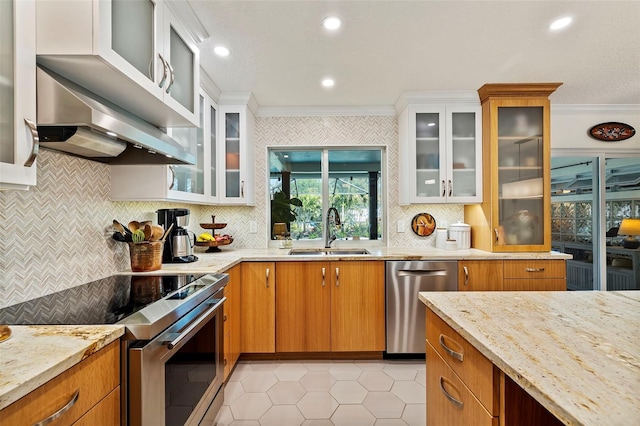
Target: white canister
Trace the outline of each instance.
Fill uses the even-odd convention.
[[[447,237],[447,229],[445,228],[437,228],[436,231],[436,239],[435,244],[436,248],[442,249],[446,249],[445,248]]]
[[[460,222],[453,224],[449,225],[449,238],[457,240],[457,245],[459,249],[469,249],[471,240],[471,230],[470,225]]]

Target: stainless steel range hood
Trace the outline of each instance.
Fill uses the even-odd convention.
[[[51,71],[38,66],[37,75],[37,123],[41,146],[111,164],[195,164],[196,158],[181,145],[158,128]]]

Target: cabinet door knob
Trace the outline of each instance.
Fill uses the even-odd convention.
[[[266,287],[269,288],[269,281],[270,269],[268,268],[266,268]]]
[[[36,125],[29,119],[25,118],[24,120],[31,134],[33,145],[32,143],[32,148],[30,156],[27,159],[24,164],[25,167],[31,167],[35,161],[37,157],[39,150],[39,137]]]
[[[495,243],[497,244],[499,241],[499,232],[497,228],[494,229],[495,237]]]
[[[441,181],[442,185],[442,197],[445,197],[446,193],[446,187],[445,180],[443,180]]]
[[[448,196],[451,197],[452,195],[452,180],[448,180],[449,191]]]
[[[54,413],[48,417],[38,422],[34,423],[34,426],[44,426],[51,423],[73,407],[77,401],[79,397],[80,389],[77,389],[68,402],[64,406]]]
[[[336,287],[339,287],[339,268],[337,268],[335,269],[336,277]]]
[[[161,54],[158,54],[158,55],[163,66],[163,76],[161,80],[158,85],[159,87],[163,87],[165,83],[168,76],[168,65],[167,63]]]
[[[469,276],[468,267],[464,266],[463,269],[465,277],[464,286],[467,286],[469,281]]]
[[[168,188],[169,190],[173,190],[173,189],[175,185],[175,181],[176,175],[174,167],[171,165],[168,166],[171,173],[171,183]]]
[[[241,197],[244,198],[244,181],[245,180],[241,181],[241,188],[240,186]]]
[[[322,274],[322,287],[325,287],[325,268],[323,268],[325,267],[321,268]]]
[[[168,95],[175,81],[175,76],[174,71],[171,65],[168,61],[165,61],[166,64],[169,70],[170,76],[170,81],[165,91]]]

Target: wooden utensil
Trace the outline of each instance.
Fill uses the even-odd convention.
[[[132,221],[128,223],[128,227],[129,229],[132,233],[139,229],[140,229],[140,223],[137,221]]]
[[[163,244],[165,241],[167,236],[168,236],[174,225],[173,222],[168,229],[166,231],[163,236],[161,240]]]
[[[152,229],[150,225],[149,224],[145,224],[143,230],[145,236],[145,240],[147,241],[151,241],[152,231]]]
[[[161,239],[164,233],[164,229],[162,227],[155,225],[153,225],[151,230],[151,234],[150,241],[157,241]]]

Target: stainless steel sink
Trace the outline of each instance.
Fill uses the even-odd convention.
[[[322,255],[367,255],[371,253],[368,250],[364,249],[334,248],[330,248],[328,249],[325,248],[321,249],[292,249],[287,255],[300,255],[305,256]]]

